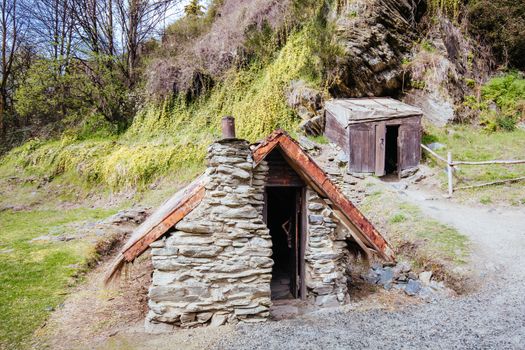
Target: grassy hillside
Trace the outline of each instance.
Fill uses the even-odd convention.
[[[290,36],[284,46],[274,54],[274,58],[265,64],[256,61],[241,70],[232,69],[223,80],[208,94],[191,103],[187,103],[183,97],[168,99],[159,105],[153,103],[146,106],[138,113],[129,129],[121,135],[106,134],[100,137],[100,124],[91,134],[87,132],[82,134],[71,132],[56,140],[33,140],[13,150],[0,161],[0,172],[7,176],[21,173],[51,178],[65,177],[86,188],[101,187],[116,191],[127,188],[142,187],[167,174],[185,179],[192,177],[202,169],[203,159],[207,146],[219,136],[220,118],[225,115],[235,115],[238,136],[253,141],[262,138],[278,127],[294,132],[298,121],[284,102],[284,91],[292,80],[302,79],[319,88],[321,64],[314,51],[315,42],[311,40],[312,32],[319,29],[317,21],[313,20],[300,30]]]
[[[62,302],[67,293],[68,285],[74,282],[72,277],[85,267],[85,262],[95,257],[93,243],[89,240],[53,241],[38,237],[57,237],[70,231],[73,223],[81,224],[87,221],[99,220],[113,213],[114,209],[87,209],[79,208],[69,210],[53,209],[38,209],[31,211],[17,211],[9,210],[0,212],[0,286],[0,300],[0,349],[17,349],[26,348],[28,340],[35,329],[42,325],[48,314]]]

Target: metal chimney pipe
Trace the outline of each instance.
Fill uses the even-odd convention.
[[[231,116],[226,116],[222,118],[222,138],[225,139],[234,139],[236,138],[235,129],[235,118]]]

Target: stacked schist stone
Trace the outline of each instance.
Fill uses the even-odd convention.
[[[327,307],[335,306],[346,303],[349,299],[347,283],[345,257],[348,253],[346,240],[349,236],[349,232],[341,225],[328,204],[313,191],[309,189],[307,193],[308,205],[308,234],[305,255],[306,283],[309,299],[314,298],[317,305]]]
[[[264,188],[268,167],[264,160],[255,168],[248,142],[240,140],[223,140],[211,145],[208,151],[208,160],[206,194],[199,206],[183,219],[167,237],[152,244],[153,280],[149,293],[149,313],[146,320],[146,328],[153,332],[170,330],[173,326],[188,327],[209,324],[217,326],[225,323],[265,321],[268,317],[271,300],[270,286],[272,266],[271,236],[263,220]]]

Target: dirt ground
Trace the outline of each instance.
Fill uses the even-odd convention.
[[[74,349],[94,349],[101,350],[124,349],[204,349],[216,347],[219,341],[223,341],[227,338],[237,336],[237,326],[206,327],[193,329],[182,329],[170,334],[145,334],[143,324],[147,309],[147,289],[151,281],[151,267],[147,253],[128,269],[126,278],[108,287],[103,286],[104,275],[110,264],[109,257],[86,276],[85,282],[78,286],[67,299],[61,308],[55,311],[44,327],[36,333],[33,348],[38,349],[46,348],[59,350]],[[344,312],[358,312],[376,310],[394,311],[410,305],[416,305],[422,302],[396,291],[387,292],[381,288],[360,283],[351,290],[351,298],[353,302],[339,309]],[[321,310],[313,308],[305,308],[299,317],[311,317]],[[277,319],[272,319],[269,323],[278,323],[293,316],[284,316]]]

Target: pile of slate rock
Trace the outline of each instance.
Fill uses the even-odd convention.
[[[384,266],[378,263],[374,263],[367,273],[361,276],[368,283],[382,286],[385,290],[401,290],[410,296],[416,296],[428,301],[433,301],[444,296],[450,296],[454,294],[452,290],[446,287],[442,281],[437,281],[433,279],[432,271],[426,271],[419,273],[414,272],[410,264],[406,262],[401,262],[394,266]]]

